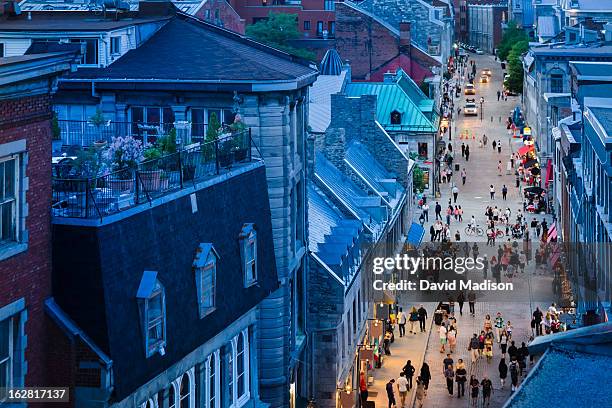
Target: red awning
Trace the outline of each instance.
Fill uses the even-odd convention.
[[[532,145],[528,145],[530,146],[524,146],[518,149],[518,154],[522,156],[525,155],[532,150],[534,150],[534,146]]]
[[[552,173],[552,159],[548,159],[547,163],[546,174],[545,189],[549,189],[548,188],[549,183],[552,181],[553,174]]]

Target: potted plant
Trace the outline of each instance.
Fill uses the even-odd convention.
[[[99,109],[97,109],[95,114],[90,117],[88,121],[89,124],[95,127],[98,135],[98,139],[93,143],[94,147],[100,149],[106,146],[107,142],[101,135],[100,127],[106,123],[109,123],[104,116],[103,112]]]
[[[138,165],[143,159],[143,152],[142,143],[129,136],[124,137],[113,137],[109,147],[104,152],[104,157],[110,164],[112,172],[108,180],[112,191],[119,192],[134,192],[134,172]]]
[[[163,170],[160,169],[160,165],[162,154],[161,150],[155,146],[145,149],[143,153],[144,161],[141,165],[141,168],[139,172],[140,178],[143,184],[145,191],[156,191],[160,189],[160,181]]]
[[[61,150],[62,144],[63,143],[61,137],[61,129],[59,123],[58,118],[56,113],[54,113],[51,121],[52,133],[52,143],[53,149],[51,149],[55,152]]]

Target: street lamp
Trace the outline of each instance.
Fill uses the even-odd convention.
[[[484,97],[481,97],[480,100],[480,119],[482,123],[483,117],[483,109]]]

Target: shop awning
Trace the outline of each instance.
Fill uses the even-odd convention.
[[[424,235],[424,227],[419,224],[413,222],[410,228],[406,239],[406,243],[411,245],[415,247],[419,246],[421,242]]]
[[[528,160],[524,165],[524,168],[528,169],[529,168],[534,166],[538,163],[537,160],[533,159],[532,160]]]
[[[551,182],[553,178],[552,163],[552,159],[548,159],[547,164],[546,173],[545,188],[548,188],[549,183]]]
[[[532,145],[528,146],[524,146],[518,149],[518,151],[519,155],[523,156],[527,154],[529,151],[534,150],[534,146]]]

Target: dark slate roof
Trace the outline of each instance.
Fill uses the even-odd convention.
[[[601,77],[608,78],[612,76],[612,62],[587,62],[578,61],[569,63],[575,68],[576,73],[579,75],[579,79],[593,79]],[[586,77],[588,78],[581,78]]]
[[[589,106],[589,108],[593,113],[601,125],[604,129],[608,137],[612,137],[612,108],[606,107],[599,107]]]
[[[343,64],[341,59],[338,53],[335,49],[329,49],[325,54],[320,64],[320,69],[321,75],[340,75],[342,72],[342,68]]]
[[[155,81],[224,83],[283,82],[298,81],[302,87],[315,81],[317,71],[305,61],[248,39],[244,36],[218,27],[189,16],[179,14],[160,29],[145,43],[138,48],[128,52],[117,61],[105,68],[81,69],[66,77],[69,81],[78,79]]]
[[[193,214],[189,193],[106,225],[98,227],[54,224],[53,229],[54,271],[54,296],[57,303],[76,325],[113,361],[114,401],[121,400],[224,330],[256,305],[278,287],[265,167],[260,166],[195,191],[200,209]],[[167,343],[165,356],[156,354],[146,359],[137,300],[139,286],[144,294],[149,284],[143,277],[145,271],[153,271],[165,290],[167,321]],[[201,244],[212,244],[219,255],[217,263],[217,309],[203,318],[199,317],[194,271],[192,266]],[[254,223],[257,230],[257,257],[259,275],[257,284],[246,288],[241,285],[243,281],[239,241],[239,236],[245,223]]]
[[[51,15],[46,15],[36,12],[31,20],[26,19],[26,13],[22,13],[22,18],[12,19],[4,19],[0,18],[0,32],[10,31],[25,32],[55,31],[62,32],[84,31],[93,32],[102,32],[153,22],[160,21],[168,18],[168,16],[157,16],[141,18],[138,17],[115,20],[96,17],[89,13],[85,15],[77,13],[66,13],[56,12]]]

